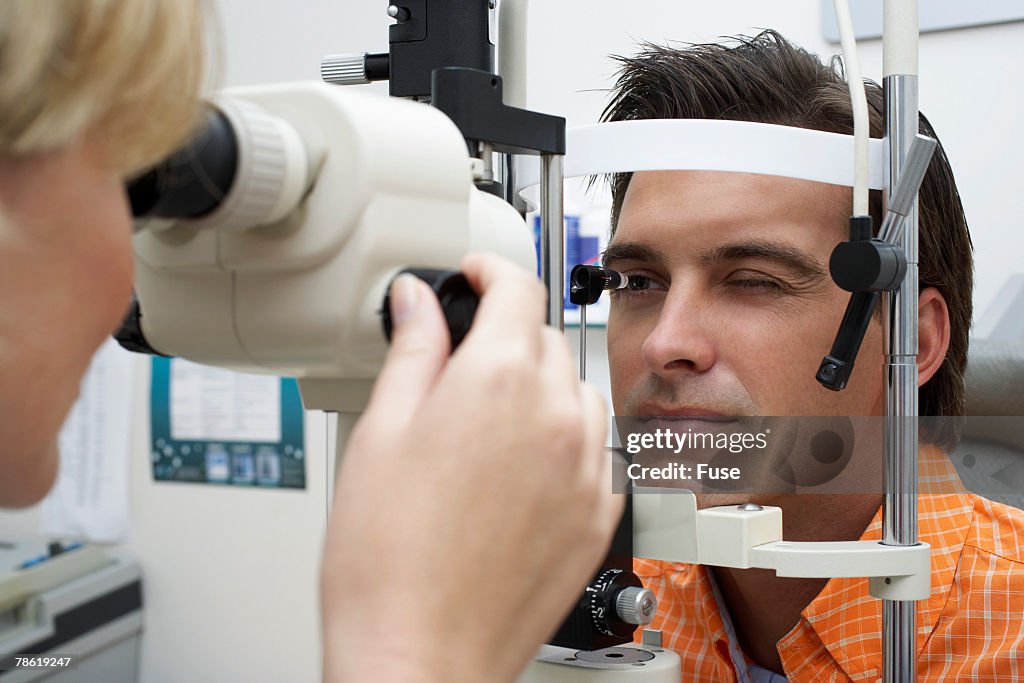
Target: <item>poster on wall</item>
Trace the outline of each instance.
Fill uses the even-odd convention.
[[[154,480],[241,486],[305,489],[304,414],[296,380],[263,375],[245,374],[196,364],[180,359],[154,358],[152,366],[151,401],[151,458]]]
[[[129,497],[130,447],[136,355],[124,350],[112,339],[108,339],[95,354],[80,387],[79,396],[63,424],[58,441],[60,464],[56,483],[40,506],[40,530],[45,536],[82,539],[105,543],[125,542],[129,533]]]

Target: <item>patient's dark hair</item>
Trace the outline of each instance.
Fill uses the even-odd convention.
[[[740,37],[728,44],[698,44],[675,47],[644,44],[638,56],[614,58],[621,65],[610,102],[601,118],[605,121],[675,118],[732,120],[779,124],[846,134],[854,131],[848,89],[839,59],[825,65],[817,56],[794,45],[774,31],[765,31],[754,37]],[[922,422],[922,439],[951,450],[959,438],[965,407],[965,373],[972,308],[973,268],[972,245],[964,212],[948,159],[940,143],[932,159],[920,192],[919,287],[936,287],[948,305],[951,326],[948,352],[939,370],[920,390],[920,415],[945,418]],[[872,137],[883,136],[883,91],[877,83],[865,81]],[[622,173],[611,176],[613,235],[632,174]],[[871,209],[876,229],[881,224],[881,192],[871,192]],[[921,114],[919,132],[938,139],[928,120]]]

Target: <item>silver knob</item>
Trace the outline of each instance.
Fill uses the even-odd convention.
[[[367,53],[357,53],[328,55],[322,59],[320,72],[322,80],[327,83],[338,85],[352,85],[365,84],[370,82],[366,75],[365,62]]]
[[[402,23],[408,21],[411,17],[410,11],[406,8],[391,4],[387,9],[388,16],[396,20],[397,22]]]
[[[628,624],[641,625],[650,623],[655,615],[657,603],[654,593],[648,589],[636,587],[628,587],[619,592],[616,598],[616,612],[621,620]]]

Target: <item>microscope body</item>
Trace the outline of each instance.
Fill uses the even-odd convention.
[[[221,102],[257,108],[290,128],[305,154],[292,154],[292,167],[282,174],[303,175],[294,208],[272,223],[243,227],[217,211],[198,219],[151,222],[135,236],[136,294],[141,312],[141,330],[150,346],[160,353],[241,371],[297,377],[306,408],[352,413],[360,412],[387,350],[380,314],[387,287],[397,272],[408,266],[457,269],[462,255],[474,251],[496,251],[535,273],[536,257],[531,233],[518,213],[501,199],[475,189],[466,143],[456,126],[438,110],[399,99],[367,95],[312,82],[240,88],[224,91]]]

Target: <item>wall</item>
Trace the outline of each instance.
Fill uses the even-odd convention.
[[[153,483],[148,469],[147,378],[142,360],[136,390],[139,416],[133,434],[136,456],[132,477],[135,535],[127,549],[141,560],[146,579],[146,633],[142,664],[144,683],[183,681],[312,681],[318,677],[316,566],[326,509],[324,418],[312,414],[307,421],[308,487],[305,492],[233,490],[226,488]],[[1024,152],[1024,132],[1016,120],[1024,107],[1024,90],[1009,76],[1024,71],[1024,23],[924,35],[921,48],[921,105],[938,129],[953,162],[974,234],[979,277],[975,298],[979,311],[994,299],[1009,270],[1021,270],[1017,218],[1024,213],[1019,164]],[[567,116],[569,126],[595,122],[603,106],[614,66],[605,55],[632,53],[637,40],[703,41],[765,27],[777,28],[798,43],[824,54],[835,50],[821,36],[818,0],[705,2],[593,0],[534,0],[530,20],[528,101],[532,108]],[[318,77],[319,57],[334,52],[387,49],[386,2],[323,0],[219,0],[214,4],[221,13],[221,81],[229,85]],[[589,337],[591,377],[605,377],[602,330]],[[880,43],[871,40],[860,47],[866,76],[880,77]],[[0,516],[0,529],[30,532],[36,523],[34,511]],[[367,86],[386,93],[385,85]]]
[[[132,506],[134,537],[125,549],[141,562],[145,585],[145,633],[141,663],[141,683],[176,683],[180,681],[313,681],[319,677],[320,657],[318,638],[319,618],[317,594],[319,555],[326,518],[326,421],[323,414],[308,413],[305,426],[307,488],[302,491],[154,482],[147,458],[150,441],[147,410],[143,409],[133,431]],[[137,406],[148,405],[148,363],[142,362],[136,388]]]

